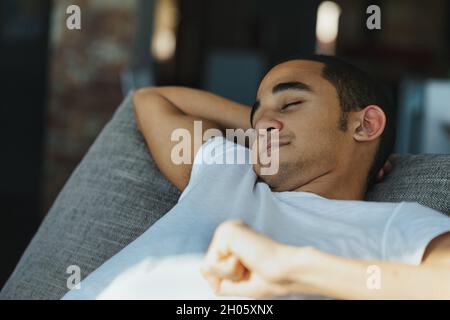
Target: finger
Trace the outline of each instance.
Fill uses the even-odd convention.
[[[376,180],[379,181],[383,180],[384,176],[385,172],[384,174],[384,169],[380,169],[380,170],[377,175]]]
[[[234,256],[230,256],[229,258],[223,259],[217,261],[205,263],[203,267],[204,271],[213,276],[217,277],[221,279],[226,279],[230,280],[235,281],[241,280],[244,274],[246,269],[238,259],[238,258]]]
[[[220,286],[221,279],[215,276],[211,273],[210,274],[209,270],[202,267],[200,270],[201,273],[203,277],[207,282],[208,284],[215,293],[218,293]]]
[[[232,252],[229,247],[230,241],[230,231],[238,225],[242,225],[240,221],[228,221],[217,228],[214,234],[213,238],[205,256],[204,263],[205,268],[212,272],[218,272],[217,276],[222,276],[221,271],[223,268],[223,273],[232,273],[234,269],[238,268],[238,261],[237,257],[232,255]]]
[[[223,280],[219,285],[218,289],[216,294],[222,296],[237,296],[254,297],[257,293],[257,288],[248,281],[239,281],[239,282],[227,280]]]
[[[266,260],[268,255],[274,254],[277,248],[280,247],[278,243],[267,237],[251,229],[245,225],[239,225],[234,227],[233,233],[228,246],[229,250],[238,258],[240,262],[245,268],[253,271],[257,271],[263,268],[265,266],[261,262]]]
[[[224,273],[224,277],[222,278],[234,281],[239,281],[243,278],[246,271],[246,269],[244,266],[236,256],[231,256],[227,261],[226,265],[223,271]]]
[[[233,281],[225,280],[221,281],[219,288],[216,294],[222,296],[237,296],[255,298],[268,298],[273,296],[271,289],[267,285],[255,278],[256,277],[251,276],[246,278],[246,280],[237,282]]]
[[[219,261],[221,256],[218,252],[230,254],[236,256],[243,266],[247,269],[265,276],[272,276],[274,272],[277,272],[276,268],[277,256],[282,250],[282,245],[267,237],[251,229],[241,221],[230,221],[222,224],[216,231],[205,261],[206,266],[213,266]],[[268,259],[274,263],[261,263]],[[217,272],[216,276],[223,277],[223,274]]]
[[[222,279],[226,279],[234,281],[238,281],[242,279],[246,269],[238,259],[237,257],[233,256],[222,260],[215,263],[216,264],[209,265],[209,269],[210,273]]]
[[[393,166],[391,161],[388,160],[385,165],[384,169],[385,173],[389,173],[392,169]]]
[[[206,254],[205,259],[213,262],[228,257],[231,253],[228,247],[230,236],[230,231],[233,227],[239,223],[239,221],[229,221],[220,225],[216,230],[214,234]]]

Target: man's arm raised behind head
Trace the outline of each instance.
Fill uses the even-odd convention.
[[[180,191],[184,190],[188,183],[194,157],[200,146],[194,143],[194,121],[201,121],[202,127],[202,137],[205,130],[215,128],[222,132],[228,128],[241,128],[245,130],[250,127],[249,121],[250,109],[246,106],[204,91],[181,87],[157,87],[141,89],[135,92],[133,99],[137,124],[146,141],[152,155],[159,169]],[[172,158],[172,150],[179,142],[171,140],[172,135],[178,128],[189,133],[191,139],[190,143],[191,149],[188,163],[178,164]]]

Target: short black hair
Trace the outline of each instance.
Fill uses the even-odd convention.
[[[319,62],[323,64],[322,77],[331,83],[335,88],[337,92],[342,112],[339,122],[339,128],[343,131],[347,131],[348,112],[361,110],[367,106],[372,104],[380,107],[386,115],[386,124],[378,145],[373,162],[368,173],[366,187],[368,189],[372,187],[375,182],[377,174],[389,157],[393,151],[395,142],[395,110],[391,99],[385,87],[384,87],[367,73],[337,57],[324,55],[311,55],[307,56],[292,56],[280,62],[286,62],[292,60],[307,60]]]

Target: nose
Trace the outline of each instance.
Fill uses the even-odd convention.
[[[270,113],[265,113],[259,120],[255,125],[255,128],[257,131],[262,130],[271,131],[277,129],[278,129],[280,133],[283,127],[283,124]]]

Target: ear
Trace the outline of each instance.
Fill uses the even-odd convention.
[[[386,123],[386,117],[384,112],[381,108],[376,105],[370,105],[358,112],[357,111],[356,118],[355,127],[353,136],[355,140],[361,142],[368,141],[372,141],[376,139],[383,133]]]

